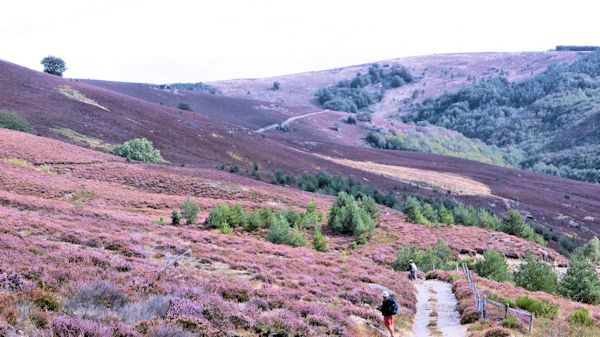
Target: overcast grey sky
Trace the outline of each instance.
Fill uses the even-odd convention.
[[[548,50],[558,44],[600,44],[599,6],[592,0],[537,1],[529,0],[417,0],[413,1],[391,0],[345,1],[329,0],[215,0],[211,1],[173,0],[38,0],[5,0],[0,11],[0,58],[34,69],[41,69],[40,60],[49,53],[61,57],[67,62],[66,77],[157,83],[203,81],[225,79],[272,76],[312,70],[318,70],[405,56],[438,53],[493,51],[531,51]]]

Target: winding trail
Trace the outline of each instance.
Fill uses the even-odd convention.
[[[279,126],[284,126],[288,125],[294,121],[307,117],[328,112],[330,112],[333,110],[323,110],[319,111],[313,112],[307,114],[291,117],[280,123],[277,123],[271,124],[262,128],[255,130],[256,133],[261,133],[278,127]]]
[[[413,326],[413,330],[409,337],[466,337],[466,328],[460,324],[460,317],[456,309],[457,301],[451,289],[451,284],[435,280],[426,280],[424,281],[418,281],[415,285],[417,292],[417,311]]]

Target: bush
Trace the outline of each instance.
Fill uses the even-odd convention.
[[[274,81],[272,86],[273,90],[277,91],[278,90],[280,89],[280,83],[278,81]]]
[[[359,112],[358,114],[357,112],[356,119],[357,121],[366,122],[370,122],[372,121],[372,117],[371,113],[367,112]]]
[[[192,111],[192,110],[191,106],[187,103],[182,103],[184,102],[180,103],[179,102],[178,107],[179,109],[187,111]]]
[[[424,272],[427,272],[433,269],[449,269],[453,267],[451,263],[454,262],[454,257],[452,251],[444,241],[440,240],[433,246],[425,250],[419,250],[416,246],[412,245],[401,248],[397,254],[396,259],[392,264],[393,269],[397,271],[408,271],[410,267],[410,260],[413,260],[420,270]]]
[[[504,220],[501,229],[505,233],[523,238],[530,239],[534,236],[534,232],[532,227],[526,223],[522,215],[518,211],[514,210],[510,210],[507,216]]]
[[[51,55],[42,59],[40,63],[44,66],[43,72],[62,77],[64,72],[67,68],[66,69],[66,64],[63,59]]]
[[[181,214],[184,219],[186,220],[186,224],[190,225],[194,224],[197,220],[198,212],[199,212],[199,208],[198,204],[193,201],[189,196],[184,203],[180,206],[181,210]]]
[[[327,252],[328,250],[328,243],[326,238],[322,235],[320,227],[316,226],[314,232],[312,245],[313,249],[319,252]]]
[[[508,268],[504,254],[487,249],[484,252],[484,259],[479,261],[473,265],[473,269],[479,276],[484,277],[500,282],[511,281],[511,277]]]
[[[31,128],[28,122],[23,118],[13,113],[5,111],[0,110],[0,128],[4,128],[13,130],[18,131],[26,132],[30,132]]]
[[[358,200],[344,192],[340,192],[336,200],[330,210],[328,224],[334,232],[342,234],[353,234],[357,239],[363,236],[370,237],[376,226],[379,218],[378,209],[373,199],[367,196],[361,196]]]
[[[495,327],[486,331],[484,337],[511,337],[512,335],[513,334],[509,331],[505,329],[499,327]]]
[[[412,223],[421,224],[429,224],[428,220],[423,214],[423,210],[421,205],[419,201],[413,196],[408,196],[404,204],[403,209],[403,213],[405,214],[406,220]]]
[[[509,315],[509,316],[503,319],[501,323],[502,326],[506,328],[515,329],[519,327],[519,323],[516,316],[513,315]]]
[[[521,296],[515,300],[515,305],[520,308],[528,311],[534,313],[538,317],[551,318],[555,318],[557,315],[559,306],[542,299],[537,299],[526,296]]]
[[[65,308],[71,310],[75,310],[79,308],[100,308],[117,309],[122,307],[129,302],[129,298],[125,293],[112,283],[105,281],[95,281],[79,288],[72,298],[68,299],[65,303]]]
[[[171,212],[171,221],[172,225],[176,226],[180,224],[180,216],[176,209]]]
[[[595,268],[584,259],[580,257],[576,257],[571,263],[560,283],[559,288],[559,293],[564,296],[573,300],[590,304],[600,304],[600,282]]]
[[[290,226],[286,218],[283,214],[279,214],[275,217],[275,221],[270,225],[269,230],[266,235],[266,240],[273,243],[280,244],[288,244],[290,237]]]
[[[586,257],[592,262],[596,264],[600,264],[600,240],[596,236],[590,240],[582,249],[582,254]]]
[[[38,291],[34,293],[33,299],[33,303],[39,308],[43,310],[50,311],[58,311],[61,307],[61,303],[59,299],[53,294],[48,292],[42,291]]]
[[[156,163],[164,161],[159,150],[154,149],[152,142],[144,138],[135,139],[127,141],[121,145],[115,147],[113,154],[126,158],[129,160],[134,160],[149,163]]]
[[[246,219],[244,222],[244,229],[249,232],[255,231],[255,230],[263,228],[266,226],[266,222],[264,218],[261,214],[260,211],[256,211],[248,213],[247,212]]]
[[[581,308],[574,310],[569,316],[569,323],[574,325],[585,326],[591,326],[595,325],[593,320],[590,316],[589,312],[587,308]]]
[[[552,266],[534,259],[532,255],[528,253],[525,263],[520,265],[515,274],[515,284],[530,291],[542,291],[553,294],[557,292],[558,288],[558,281],[557,276]]]

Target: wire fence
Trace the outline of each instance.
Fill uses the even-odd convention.
[[[535,321],[535,314],[527,311],[515,308],[512,308],[507,304],[494,301],[486,297],[481,295],[473,277],[472,271],[467,268],[466,264],[462,264],[462,270],[466,277],[469,285],[474,295],[476,307],[483,319],[498,320],[504,319],[511,315],[513,315],[519,320],[528,325],[528,331],[530,335],[532,333]]]

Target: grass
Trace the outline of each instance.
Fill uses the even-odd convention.
[[[16,114],[9,112],[0,110],[0,128],[5,128],[17,131],[27,132],[31,132],[31,127],[27,121],[23,118]]]
[[[53,171],[51,166],[45,164],[43,165],[38,166],[34,166],[34,164],[24,159],[16,158],[12,157],[10,158],[2,158],[1,157],[0,162],[11,165],[26,168],[31,168],[44,173],[49,174],[55,174],[55,172]]]
[[[66,128],[51,128],[51,131],[72,140],[85,143],[91,148],[99,150],[108,153],[112,153],[115,147],[114,145],[103,142],[102,140],[81,134],[73,130]]]
[[[67,97],[85,104],[95,106],[106,111],[110,111],[110,110],[96,102],[94,100],[87,97],[82,93],[70,87],[65,85],[62,85],[58,87],[58,91]]]

